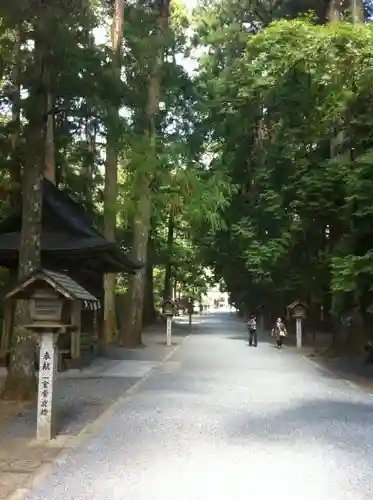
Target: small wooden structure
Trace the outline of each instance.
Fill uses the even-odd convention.
[[[79,309],[84,305],[90,305],[93,310],[99,309],[99,301],[86,290],[73,280],[69,276],[40,268],[26,277],[11,290],[6,296],[6,301],[10,301],[14,305],[17,300],[28,300],[28,322],[22,326],[35,332],[40,336],[38,392],[37,431],[37,440],[50,440],[54,438],[56,431],[56,414],[54,402],[55,382],[59,355],[57,344],[59,335],[66,333],[68,329],[75,329],[79,326],[75,324],[74,305]]]
[[[162,312],[164,316],[168,317],[172,317],[176,314],[175,313],[176,304],[170,299],[167,300],[163,302]]]
[[[45,178],[42,183],[42,198],[43,196],[41,247],[41,266],[55,272],[66,274],[87,290],[102,303],[104,295],[103,279],[105,273],[135,274],[144,265],[135,261],[115,242],[108,241],[94,226],[91,218],[83,208],[65,192],[59,189]],[[61,340],[61,351],[65,352],[67,366],[79,366],[91,360],[102,330],[103,320],[102,308],[93,315],[84,307],[81,311],[74,305],[74,323],[81,325]],[[12,288],[17,280],[18,255],[21,238],[22,207],[20,206],[0,222],[0,267],[8,268],[11,278],[8,288]],[[4,362],[6,355],[10,348],[12,325],[12,316],[9,304],[4,303],[4,318],[2,335],[0,341],[0,361]]]
[[[79,330],[80,326],[79,314],[84,307],[94,311],[100,309],[100,303],[98,299],[91,294],[80,285],[67,275],[53,271],[42,269],[34,271],[15,286],[4,298],[8,301],[13,298],[11,306],[15,306],[14,299],[21,300],[29,300],[29,312],[31,322],[34,328],[36,324],[47,325],[52,322],[55,325],[58,318],[61,322],[60,327],[65,329],[70,328]]]
[[[301,318],[305,318],[307,314],[308,306],[303,302],[299,300],[296,300],[287,306],[287,309],[288,317]]]

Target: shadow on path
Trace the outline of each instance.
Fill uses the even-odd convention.
[[[373,402],[364,402],[360,401],[352,402],[340,400],[335,401],[328,399],[317,399],[309,401],[295,403],[289,408],[273,411],[268,407],[265,415],[259,415],[255,408],[251,412],[249,407],[246,412],[241,412],[225,422],[225,427],[231,440],[246,438],[250,440],[254,438],[261,440],[289,441],[294,443],[298,439],[305,442],[321,440],[333,446],[358,450],[356,451],[370,450],[373,439],[373,427],[372,423],[373,407]]]

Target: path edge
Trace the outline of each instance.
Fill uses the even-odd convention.
[[[369,385],[364,377],[360,377],[359,375],[353,375],[349,378],[342,372],[337,369],[333,368],[327,367],[321,362],[313,358],[310,358],[307,354],[302,354],[303,358],[304,358],[312,364],[321,370],[333,376],[337,376],[341,380],[351,387],[360,391],[362,391],[371,396],[373,396],[373,385]]]

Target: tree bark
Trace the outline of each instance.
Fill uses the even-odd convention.
[[[173,294],[172,299],[175,300],[177,296],[177,287],[178,281],[177,283],[177,279],[175,276],[173,284]]]
[[[55,185],[56,183],[55,153],[54,136],[54,117],[52,109],[53,109],[54,101],[52,94],[49,88],[47,95],[47,113],[45,145],[45,158],[44,177]],[[50,88],[50,73],[51,69],[49,67],[47,70],[48,86]]]
[[[21,27],[16,27],[15,32],[14,57],[14,65],[12,78],[13,80],[12,105],[12,142],[11,175],[10,198],[10,203],[12,207],[19,206],[21,199],[21,185],[22,181],[21,174],[20,140],[20,130],[21,124],[20,117],[21,95],[20,79],[21,57]]]
[[[104,236],[110,241],[115,241],[116,237],[116,210],[117,188],[117,166],[116,133],[113,125],[108,127],[107,139],[105,179],[104,204]],[[103,340],[105,346],[113,342],[117,330],[115,304],[116,274],[109,273],[104,276],[104,323]]]
[[[166,254],[166,258],[165,273],[163,293],[163,300],[165,301],[171,299],[172,293],[172,255],[173,251],[174,229],[174,218],[172,214],[169,215],[168,226],[167,243]]]
[[[104,236],[110,241],[115,241],[116,237],[117,190],[118,136],[117,124],[119,119],[119,109],[120,103],[110,106],[108,113],[106,153],[105,183],[104,198]],[[112,343],[115,337],[117,330],[115,303],[116,274],[106,274],[104,280],[104,324],[103,339],[104,345]],[[123,38],[124,18],[124,0],[115,0],[115,4],[112,25],[112,48],[113,52],[112,67],[114,76],[119,82],[121,79],[121,50]]]
[[[362,0],[351,0],[351,10],[352,20],[354,24],[363,23],[364,21],[364,9]]]
[[[120,336],[120,344],[127,347],[135,347],[141,345],[142,342],[141,333],[142,335],[144,294],[146,279],[146,269],[147,247],[150,227],[151,201],[150,188],[148,187],[139,200],[133,224],[133,231],[134,235],[133,244],[133,257],[137,260],[144,263],[144,267],[133,276],[131,278],[129,282],[128,300],[129,300],[126,320],[122,322]]]
[[[84,197],[89,211],[92,211],[93,205],[93,175],[94,167],[95,145],[95,132],[94,128],[91,123],[90,118],[90,110],[87,106],[85,121],[85,126],[86,154],[86,159],[83,166],[84,170],[83,172],[83,176],[85,180],[84,193]]]
[[[46,81],[45,66],[48,47],[47,42],[45,15],[41,11],[38,23],[34,28],[35,41],[34,62],[35,74],[32,88],[30,92],[29,122],[26,137],[25,159],[22,177],[22,223],[18,274],[20,279],[26,276],[36,268],[40,266],[41,226],[42,206],[41,178],[44,167],[45,141],[46,91]],[[12,344],[9,371],[1,395],[3,399],[20,400],[33,400],[36,395],[36,382],[34,361],[35,349],[35,338],[34,334],[22,326],[28,323],[28,307],[26,301],[18,301],[15,314],[15,325],[12,335]]]
[[[329,23],[339,22],[340,21],[341,7],[341,1],[339,0],[329,0],[329,3],[327,11],[327,16],[326,16]]]
[[[94,172],[96,152],[96,145],[97,127],[96,120],[92,116],[92,107],[87,99],[85,106],[85,129],[86,151],[83,176],[85,179],[84,196],[89,213],[93,214],[93,200],[94,178]],[[94,37],[91,29],[87,27],[85,33],[89,49],[94,51]],[[87,16],[89,16],[90,12],[87,12]]]
[[[154,282],[153,280],[154,242],[151,234],[149,237],[147,249],[146,274],[145,287],[144,303],[143,314],[143,323],[146,325],[152,324],[156,318],[156,312],[154,300]]]
[[[142,341],[141,337],[143,324],[142,325],[146,276],[146,253],[150,227],[151,207],[151,187],[152,174],[146,174],[144,176],[133,222],[133,256],[144,263],[144,267],[130,279],[129,290],[129,301],[127,321],[122,321],[120,344],[130,347],[141,345]],[[164,56],[164,36],[168,27],[170,11],[169,0],[159,0],[156,4],[158,9],[157,30],[159,41],[158,49],[149,80],[146,114],[147,127],[144,132],[148,139],[149,150],[152,161],[152,168],[156,169],[156,137],[155,120],[159,106],[161,83],[161,73]]]

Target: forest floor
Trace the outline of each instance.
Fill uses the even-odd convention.
[[[141,381],[145,379],[156,367],[175,351],[189,334],[189,330],[186,318],[179,318],[174,322],[172,344],[171,348],[165,345],[165,325],[154,326],[146,330],[143,335],[144,346],[137,349],[126,349],[113,346],[108,349],[105,358],[98,358],[89,366],[81,370],[71,370],[59,373],[56,386],[57,401],[56,402],[58,419],[57,438],[48,444],[42,444],[35,439],[36,427],[36,405],[0,402],[0,500],[22,498],[22,491],[33,482],[34,478],[47,473],[58,456],[75,447],[90,433],[102,416],[109,412],[117,400],[124,396]],[[5,369],[0,369],[0,387],[6,375]]]

